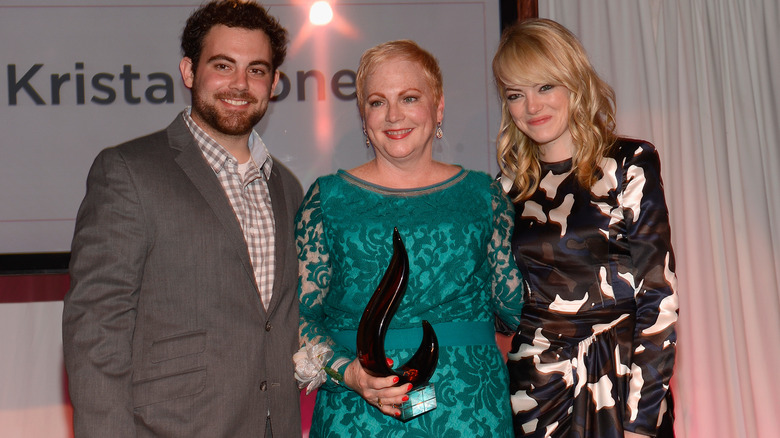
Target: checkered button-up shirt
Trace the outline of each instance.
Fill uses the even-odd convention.
[[[185,121],[200,148],[203,155],[217,176],[227,196],[243,232],[254,271],[255,279],[262,303],[266,309],[272,297],[275,266],[275,227],[267,181],[271,174],[273,161],[265,145],[259,135],[253,130],[250,136],[249,143],[251,158],[248,163],[240,166],[236,159],[194,122],[190,115],[191,107],[182,113]]]

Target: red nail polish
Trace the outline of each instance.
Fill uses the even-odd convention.
[[[408,396],[404,396],[402,399],[403,402],[405,402],[409,400],[409,397]]]
[[[407,391],[411,391],[413,387],[413,384],[409,383],[411,384],[408,384],[408,388]]]
[[[394,363],[392,359],[388,358],[386,359],[388,366],[392,366]]]
[[[393,378],[393,383],[397,383],[399,380],[399,376],[398,378],[397,376]]]

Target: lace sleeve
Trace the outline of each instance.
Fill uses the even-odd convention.
[[[300,303],[300,315],[299,338],[301,346],[307,344],[312,345],[324,343],[330,346],[334,352],[333,357],[327,365],[339,372],[343,372],[344,366],[353,360],[354,356],[345,348],[335,343],[322,323],[325,318],[324,304],[330,288],[332,270],[328,240],[325,232],[321,207],[319,182],[315,182],[308,192],[296,217],[296,241],[299,263],[299,276],[298,291]],[[341,386],[328,379],[321,389],[334,391],[349,390],[345,386]]]
[[[492,237],[488,246],[488,259],[491,272],[492,300],[494,312],[505,325],[514,333],[520,321],[520,315],[524,300],[523,293],[522,276],[515,263],[511,248],[511,241],[513,229],[514,215],[513,205],[502,190],[500,182],[494,181],[491,186],[493,217],[493,226]]]

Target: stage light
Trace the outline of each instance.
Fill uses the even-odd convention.
[[[330,23],[333,17],[333,13],[332,9],[330,5],[327,1],[318,1],[313,3],[310,9],[309,18],[310,22],[315,25],[321,26]]]

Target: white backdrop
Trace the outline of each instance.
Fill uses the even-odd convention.
[[[0,160],[0,253],[69,251],[75,215],[83,193],[87,171],[98,150],[167,126],[188,102],[189,93],[181,84],[177,66],[180,58],[179,37],[185,19],[200,1],[106,0],[0,0],[0,89]],[[362,51],[383,41],[411,37],[439,59],[444,75],[445,98],[444,139],[436,144],[438,159],[495,173],[494,139],[499,117],[489,63],[500,34],[498,2],[492,0],[412,1],[333,1],[336,17],[329,26],[317,27],[307,23],[311,0],[271,1],[265,3],[290,32],[291,42],[282,71],[290,80],[276,91],[285,97],[273,104],[258,128],[270,150],[296,173],[305,188],[318,176],[342,168],[352,168],[371,158],[364,145],[355,99],[343,100],[338,97],[355,91],[347,85],[334,93],[331,81],[350,82],[350,76],[337,76],[343,70],[355,71]],[[321,77],[321,85],[315,76],[301,81],[298,75],[316,70]]]
[[[780,379],[776,378],[780,355],[780,113],[780,7],[777,0],[539,0],[539,16],[553,18],[570,28],[581,38],[597,69],[616,90],[618,105],[618,125],[622,133],[652,141],[659,149],[676,254],[680,308],[678,358],[673,386],[677,407],[677,437],[775,438],[780,432]]]
[[[540,15],[559,20],[580,35],[598,70],[617,89],[620,132],[653,141],[660,151],[677,255],[681,312],[675,387],[678,416],[676,426],[678,437],[774,437],[780,429],[780,385],[774,369],[780,361],[780,122],[777,109],[780,102],[780,10],[776,0],[539,0]],[[87,169],[97,150],[166,125],[183,106],[183,90],[175,74],[180,26],[194,2],[167,0],[168,6],[107,7],[108,1],[55,1],[31,3],[69,7],[36,7],[27,2],[0,0],[0,87],[7,87],[8,64],[17,65],[17,79],[37,63],[45,64],[31,80],[47,104],[36,106],[24,90],[17,93],[18,105],[8,106],[8,92],[0,93],[0,245],[7,245],[0,252],[65,250]],[[498,37],[497,2],[429,2],[416,6],[394,0],[404,15],[396,18],[371,12],[380,5],[365,1],[341,2],[351,11],[350,22],[359,32],[322,31],[292,51],[283,71],[320,69],[329,77],[342,68],[354,69],[360,51],[379,41],[402,37],[416,38],[442,60],[446,99],[444,158],[486,170],[493,166],[493,132],[498,108],[487,68]],[[4,437],[67,437],[61,400],[60,303],[0,305],[0,434]],[[365,161],[354,102],[337,102],[330,93],[324,102],[283,100],[267,115],[272,124],[260,127],[271,149],[292,166],[306,186],[319,173]],[[176,80],[176,103],[168,105],[126,104],[119,76],[125,63],[143,76],[134,82],[134,95],[143,96],[149,72],[168,72]],[[112,72],[119,93],[114,106],[75,105],[76,62],[81,62],[88,82],[97,72]],[[303,13],[297,5],[278,3],[274,7],[296,37],[303,34]],[[50,75],[71,73],[71,85],[63,85],[60,106],[51,105]],[[306,111],[330,115],[320,140],[300,138],[316,128]],[[24,247],[34,234],[56,244],[54,248]],[[471,14],[468,19],[449,21],[438,18],[454,9]],[[331,68],[294,55],[323,53]],[[335,47],[355,50],[349,62],[336,60]],[[61,207],[62,215],[38,212],[41,203]],[[464,47],[484,46],[479,54],[464,52]],[[309,168],[297,160],[316,156]],[[21,159],[19,150],[38,152]],[[56,126],[54,137],[40,133]],[[87,149],[79,158],[71,148]],[[67,31],[86,35],[75,40]],[[59,131],[68,127],[72,139]],[[161,64],[146,64],[156,56]]]
[[[185,20],[200,0],[0,0],[0,197],[0,253],[69,251],[75,215],[83,194],[88,167],[100,149],[166,127],[185,106],[189,97],[178,76],[179,36]],[[372,158],[364,144],[355,100],[340,100],[331,87],[331,80],[340,70],[355,70],[363,50],[386,40],[405,38],[414,39],[439,59],[444,76],[445,100],[444,139],[435,144],[437,158],[493,173],[497,172],[494,149],[499,114],[489,63],[501,33],[497,0],[413,1],[346,0],[333,2],[336,17],[330,26],[315,28],[307,23],[310,0],[264,2],[290,32],[289,54],[281,69],[290,80],[288,88],[279,87],[276,93],[288,94],[273,104],[258,128],[271,152],[295,172],[306,189],[318,175],[356,166]],[[69,437],[69,411],[64,403],[61,334],[62,302],[0,304],[0,436],[4,438],[52,438]],[[319,87],[315,79],[305,79],[301,96],[297,72],[320,71],[325,86]],[[342,94],[350,94],[348,87],[337,90]]]

